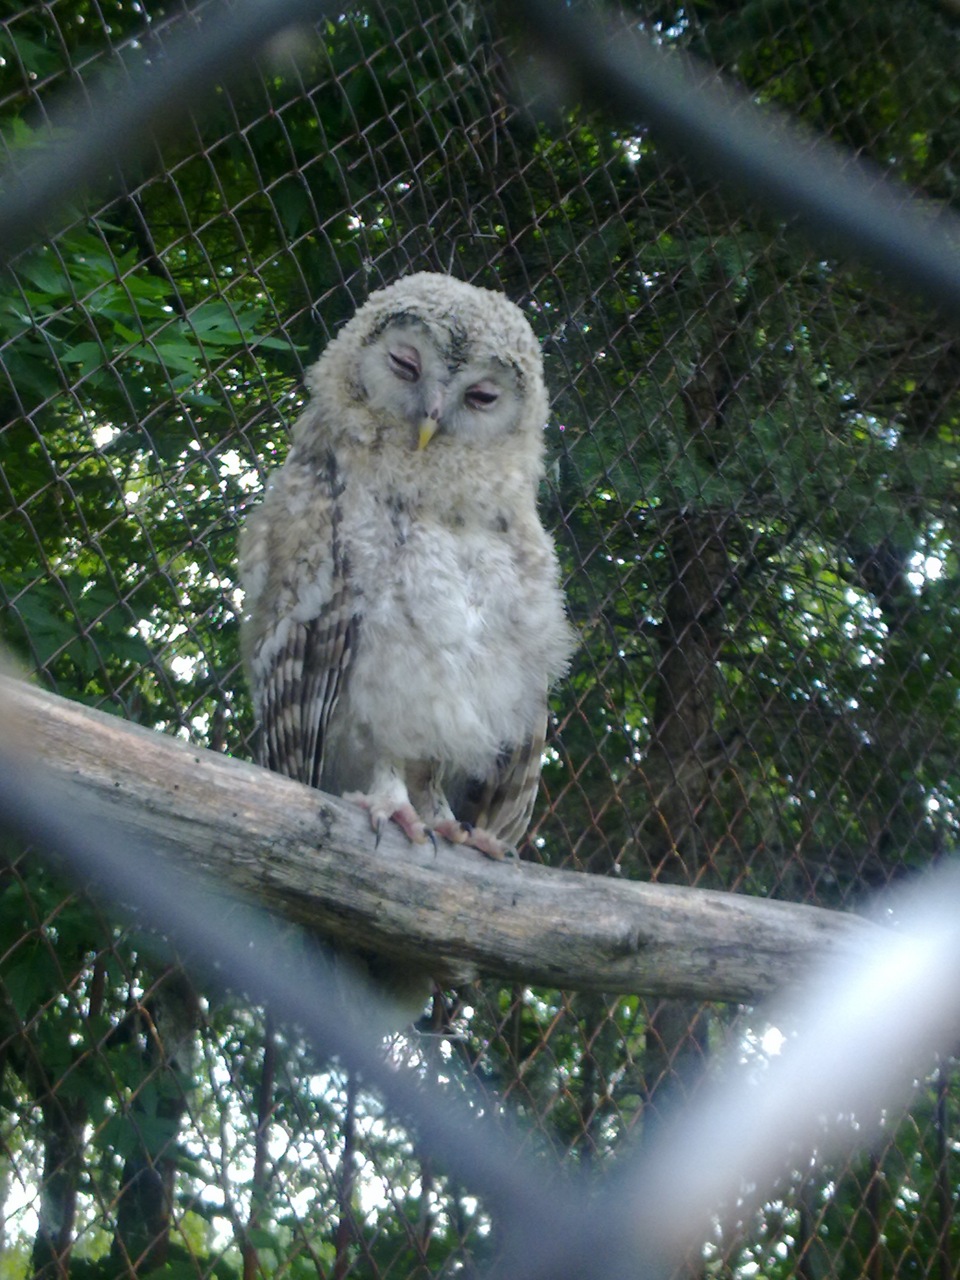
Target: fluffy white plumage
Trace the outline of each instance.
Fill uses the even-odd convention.
[[[262,734],[262,763],[313,786],[349,796],[368,809],[375,829],[392,819],[416,842],[434,832],[498,857],[525,832],[535,800],[546,724],[548,686],[563,672],[572,648],[553,547],[536,514],[536,492],[543,470],[543,428],[548,408],[539,346],[523,313],[503,296],[438,274],[419,273],[372,294],[308,373],[311,402],[294,429],[294,446],[242,533],[240,565],[246,600],[244,647]]]

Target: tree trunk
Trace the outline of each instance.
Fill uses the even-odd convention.
[[[335,1234],[336,1257],[333,1272],[333,1280],[345,1280],[351,1268],[351,1248],[357,1237],[357,1226],[353,1201],[355,1183],[356,1113],[358,1082],[355,1072],[349,1072],[346,1081],[346,1108],[342,1128],[343,1146],[338,1183],[338,1221]]]
[[[728,578],[728,560],[718,524],[711,516],[689,516],[679,521],[669,544],[674,576],[666,598],[662,635],[663,650],[654,713],[654,740],[644,770],[650,791],[650,807],[644,819],[640,847],[648,850],[651,878],[664,884],[702,885],[709,863],[701,825],[711,798],[712,784],[709,762],[716,754],[714,721],[717,679],[717,657],[722,637],[722,617],[717,601]],[[649,1012],[644,1069],[647,1126],[661,1113],[672,1098],[685,1095],[700,1072],[706,1048],[706,1021],[693,1001],[662,1000]]]
[[[661,650],[654,709],[652,742],[644,770],[652,804],[644,818],[638,846],[648,854],[650,879],[661,883],[702,887],[711,867],[703,830],[713,791],[712,767],[719,741],[715,726],[718,685],[718,660],[723,634],[722,598],[730,577],[723,518],[714,510],[678,512],[667,542],[670,577],[659,634]],[[689,1096],[701,1076],[707,1050],[708,1019],[697,1001],[666,999],[649,1006],[643,1069],[645,1142],[650,1140],[662,1120]],[[720,466],[729,374],[720,337],[683,391],[691,447],[711,466]],[[703,1273],[699,1259],[690,1259],[682,1274],[693,1277]]]
[[[143,1079],[153,1081],[155,1089],[135,1093],[129,1114],[133,1151],[125,1161],[118,1198],[116,1226],[111,1252],[111,1263],[142,1274],[163,1265],[167,1260],[176,1168],[176,1141],[188,1101],[184,1081],[190,1078],[199,1009],[195,992],[182,971],[174,968],[163,975],[141,1007],[131,1018],[133,1035],[142,1043]],[[142,1100],[144,1096],[155,1100],[155,1110],[148,1112]]]
[[[82,1167],[83,1135],[86,1118],[86,1107],[82,1102],[65,1098],[50,1090],[40,1100],[44,1131],[44,1156],[40,1197],[39,1221],[32,1254],[32,1273],[35,1280],[52,1280],[59,1277],[68,1277],[74,1233],[78,1182]]]
[[[268,1179],[267,1170],[269,1128],[273,1112],[277,1053],[277,1046],[273,1019],[268,1011],[264,1020],[264,1052],[257,1099],[257,1115],[250,1209],[247,1225],[247,1237],[241,1244],[242,1266],[242,1280],[255,1280],[260,1265],[254,1235],[261,1225],[261,1214],[264,1206]]]

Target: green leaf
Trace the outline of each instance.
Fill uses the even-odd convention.
[[[0,966],[0,974],[6,995],[13,1005],[21,1021],[27,1022],[38,1009],[62,989],[63,978],[49,945],[39,940],[16,949],[14,962]]]

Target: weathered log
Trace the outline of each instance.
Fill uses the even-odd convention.
[[[255,901],[309,927],[334,943],[427,969],[442,983],[474,973],[530,985],[751,1002],[797,980],[812,960],[828,952],[856,954],[880,928],[856,916],[795,904],[715,891],[617,880],[512,861],[494,862],[460,846],[411,846],[398,831],[388,830],[376,849],[366,815],[350,803],[243,763],[0,675],[0,733],[55,778],[78,787],[88,809],[175,863],[206,873],[218,891]]]

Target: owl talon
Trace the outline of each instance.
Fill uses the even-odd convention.
[[[412,843],[423,844],[427,842],[428,838],[433,839],[432,834],[420,818],[418,813],[411,804],[407,803],[396,807],[389,816],[391,821],[397,824]]]
[[[434,824],[434,831],[450,842],[456,844],[463,844],[468,842],[469,836],[472,832],[472,828],[468,828],[468,824],[462,823],[453,818],[448,819],[442,819]]]
[[[408,802],[396,805],[395,800],[376,795],[369,795],[358,792],[344,793],[344,798],[360,806],[368,811],[370,818],[370,825],[375,834],[375,849],[379,847],[384,830],[389,822],[396,823],[412,843],[423,844],[429,839],[435,841],[413,806]]]
[[[492,860],[501,861],[507,857],[509,851],[504,844],[489,833],[478,828],[466,842]]]
[[[436,823],[434,829],[440,834],[453,843],[474,848],[493,860],[502,860],[508,852],[507,847],[491,833],[468,822],[462,822],[455,819],[449,819]]]

